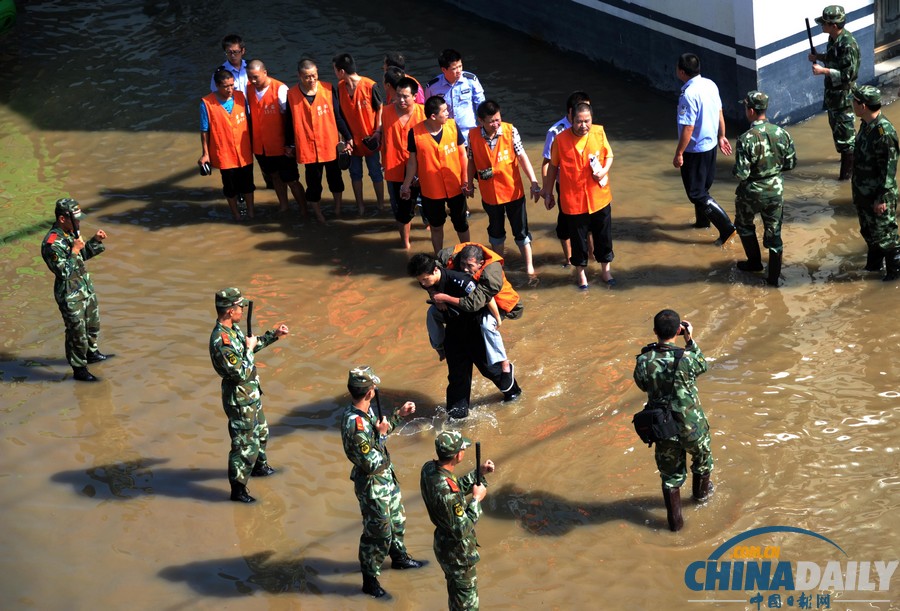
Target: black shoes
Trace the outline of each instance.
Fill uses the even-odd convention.
[[[510,362],[510,370],[507,372],[501,372],[499,383],[500,390],[505,393],[510,391],[515,383],[514,372],[514,365]]]
[[[273,474],[277,471],[267,463],[264,463],[255,465],[251,472],[251,476],[258,477],[265,477]]]
[[[700,503],[705,503],[711,498],[714,488],[710,481],[710,474],[705,474],[703,475],[694,475],[692,482],[692,495],[695,502]]]
[[[511,389],[504,393],[503,403],[512,402],[516,400],[521,396],[522,390],[519,386],[514,379]]]
[[[392,556],[391,568],[399,570],[421,568],[426,562],[414,560],[407,554],[400,556]]]
[[[96,363],[104,361],[115,356],[115,354],[104,354],[99,351],[91,353],[87,354],[87,363]]]
[[[761,253],[758,240],[755,235],[751,236],[739,236],[747,258],[747,261],[741,261],[737,262],[737,268],[742,271],[753,272],[761,272],[764,268],[761,259]]]
[[[469,412],[469,408],[468,403],[464,401],[461,401],[448,408],[447,412],[450,419],[462,419],[467,417]]]
[[[379,598],[385,596],[387,593],[381,586],[376,576],[363,575],[363,582],[362,591],[367,594],[375,598]]]
[[[245,485],[232,482],[231,485],[231,493],[230,500],[232,501],[246,503],[253,503],[256,499],[249,495]]]
[[[78,381],[90,382],[94,382],[99,381],[99,378],[90,373],[87,367],[82,367],[78,368],[73,368],[73,378]]]

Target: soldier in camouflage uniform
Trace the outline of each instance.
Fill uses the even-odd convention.
[[[360,366],[349,371],[348,386],[352,402],[341,415],[341,433],[344,452],[353,465],[350,475],[362,514],[363,530],[359,545],[359,560],[363,577],[363,592],[377,598],[387,595],[378,580],[382,564],[388,553],[392,560],[391,569],[420,568],[424,563],[410,558],[404,542],[405,515],[400,488],[385,442],[387,436],[404,418],[415,412],[415,404],[409,400],[389,418],[381,416],[377,390],[380,380],[368,366]],[[379,413],[375,414],[371,404],[374,399]]]
[[[55,203],[55,214],[56,220],[42,242],[41,250],[42,258],[54,276],[54,295],[65,325],[65,349],[66,357],[74,373],[73,378],[79,381],[95,381],[99,380],[87,368],[88,364],[101,362],[115,355],[100,353],[98,346],[100,320],[97,299],[90,276],[85,266],[85,261],[105,251],[103,241],[107,236],[103,230],[98,230],[94,237],[86,242],[81,238],[78,221],[83,214],[77,201],[69,198],[62,198]]]
[[[455,431],[442,431],[435,439],[437,458],[424,464],[421,471],[420,488],[430,519],[435,526],[433,547],[436,557],[444,572],[447,583],[450,611],[475,610],[479,608],[477,585],[476,565],[480,559],[475,530],[475,525],[482,513],[481,502],[486,494],[486,482],[476,482],[478,473],[474,470],[459,478],[455,475],[455,468],[463,460],[466,449],[472,442]],[[488,459],[481,467],[482,473],[494,472],[494,463]],[[467,501],[466,496],[471,493],[472,499]]]
[[[682,527],[680,488],[687,478],[686,453],[692,456],[691,470],[693,474],[693,499],[698,502],[705,502],[711,495],[710,475],[713,468],[713,458],[710,446],[709,424],[701,406],[696,386],[696,378],[707,371],[707,364],[701,351],[692,338],[692,325],[687,321],[681,321],[677,312],[667,309],[659,312],[654,319],[654,332],[659,341],[643,348],[641,354],[637,356],[633,377],[638,387],[647,393],[650,401],[671,399],[670,406],[680,427],[679,435],[656,443],[655,457],[661,479],[669,527],[674,532]],[[684,336],[685,348],[680,350],[673,344],[679,334]]]
[[[813,62],[812,69],[814,75],[823,75],[825,82],[823,109],[827,110],[828,118],[837,152],[841,154],[839,180],[846,180],[850,178],[853,166],[854,117],[851,100],[851,90],[857,78],[860,64],[860,51],[854,36],[844,28],[846,17],[844,7],[836,5],[832,5],[825,8],[821,17],[815,19],[825,33],[829,35],[825,54],[810,52],[808,56],[809,61]],[[817,61],[824,61],[824,66],[818,65]]]
[[[853,178],[851,183],[853,202],[856,207],[860,224],[860,231],[868,246],[867,271],[880,271],[883,260],[886,264],[886,274],[882,280],[891,281],[900,277],[900,239],[897,232],[896,210],[898,195],[896,176],[898,156],[898,136],[893,126],[881,112],[881,91],[871,85],[853,89],[853,108],[861,123],[855,142]]]
[[[749,91],[744,101],[746,118],[751,124],[750,129],[739,137],[735,149],[735,163],[732,174],[741,181],[736,189],[735,216],[735,225],[748,259],[736,265],[742,271],[763,271],[761,253],[755,230],[754,215],[760,213],[764,226],[763,246],[769,250],[769,269],[767,283],[772,286],[777,286],[782,264],[783,243],[781,237],[781,229],[783,213],[783,185],[782,172],[793,169],[796,164],[796,155],[793,141],[788,132],[768,122],[766,116],[768,97],[764,92]]]
[[[250,476],[261,477],[268,476],[276,472],[267,462],[266,448],[269,431],[261,401],[262,391],[255,363],[255,353],[289,333],[288,327],[282,324],[260,336],[245,336],[238,324],[242,319],[247,300],[243,298],[239,288],[230,287],[217,292],[215,296],[217,322],[210,336],[209,351],[214,369],[222,378],[221,386],[223,407],[228,419],[228,427],[231,443],[228,461],[228,476],[231,487],[231,501],[251,503],[256,499],[248,494],[246,485]]]

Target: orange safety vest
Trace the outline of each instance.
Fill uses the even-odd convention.
[[[382,136],[382,159],[385,179],[392,182],[402,182],[405,178],[405,172],[409,154],[407,147],[409,130],[425,119],[423,107],[417,104],[413,104],[409,119],[405,126],[400,122],[395,106],[391,105],[385,107],[383,113]]]
[[[284,131],[284,118],[281,111],[278,95],[278,91],[284,84],[273,77],[261,99],[257,99],[256,89],[251,85],[248,89],[247,96],[250,108],[253,151],[255,155],[276,156],[283,156],[285,144]]]
[[[476,169],[480,171],[489,168],[493,168],[493,175],[490,179],[484,180],[479,179],[478,183],[482,199],[485,204],[494,205],[506,204],[524,197],[524,189],[519,168],[518,160],[514,150],[512,130],[512,124],[502,122],[500,129],[500,135],[493,151],[482,135],[480,126],[469,130],[469,141]]]
[[[354,143],[352,154],[356,156],[369,156],[375,153],[362,143],[363,138],[370,136],[375,129],[375,120],[377,113],[372,106],[372,91],[375,85],[374,81],[366,77],[361,77],[351,98],[345,81],[339,81],[338,88],[341,111],[350,129]]]
[[[511,285],[502,270],[504,260],[502,256],[480,244],[469,242],[465,242],[456,245],[453,250],[446,266],[450,269],[454,269],[453,262],[456,255],[465,247],[469,245],[475,245],[480,247],[484,253],[485,259],[484,263],[480,269],[473,275],[473,280],[478,282],[482,275],[483,269],[490,264],[496,262],[500,264],[502,276],[502,285],[500,290],[494,297],[499,308],[505,312],[511,312],[519,302],[519,295]]]
[[[602,164],[613,155],[602,126],[593,125],[587,136],[587,141],[583,151],[579,153],[575,147],[578,138],[568,129],[561,133],[556,139],[558,150],[559,168],[560,204],[563,213],[573,215],[597,212],[610,204],[612,197],[608,180],[605,186],[601,187],[594,178],[589,161],[590,154],[598,157]]]
[[[465,148],[457,145],[458,137],[458,130],[454,119],[448,119],[443,127],[440,143],[436,142],[424,122],[416,124],[413,129],[416,146],[418,173],[421,192],[424,197],[435,200],[450,198],[460,194],[462,183],[467,180],[462,171],[462,158],[466,155]]]
[[[328,83],[319,81],[316,95],[311,105],[297,85],[288,91],[288,105],[293,121],[297,162],[303,164],[331,162],[337,158],[336,148],[339,138],[334,112],[332,86]]]
[[[215,92],[201,98],[206,107],[209,123],[209,135],[208,148],[211,165],[222,170],[233,169],[243,167],[252,163],[252,153],[244,95],[238,91],[234,91],[233,97],[234,103],[231,114],[225,110]]]

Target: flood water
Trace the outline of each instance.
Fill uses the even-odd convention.
[[[736,238],[724,250],[713,246],[714,232],[687,228],[694,215],[672,163],[675,100],[606,72],[602,68],[436,2],[275,2],[149,1],[138,3],[47,0],[28,4],[16,30],[0,38],[0,237],[0,301],[6,314],[0,351],[0,507],[0,606],[4,609],[273,609],[446,609],[445,581],[431,551],[432,529],[418,491],[418,468],[433,455],[434,432],[446,426],[443,408],[446,369],[427,344],[424,293],[405,276],[406,259],[391,218],[348,216],[325,227],[279,215],[273,191],[257,190],[257,221],[232,224],[215,175],[199,177],[198,101],[222,55],[218,40],[238,31],[275,76],[293,85],[296,60],[308,52],[320,59],[320,75],[328,79],[332,54],[352,51],[363,74],[379,78],[383,51],[398,48],[410,56],[408,71],[424,82],[437,73],[436,56],[444,46],[456,47],[524,137],[532,163],[539,165],[544,130],[562,114],[565,96],[576,87],[589,91],[616,155],[612,173],[616,289],[600,287],[598,266],[589,269],[591,291],[578,293],[553,232],[556,214],[529,206],[540,285],[529,289],[519,252],[508,241],[507,272],[526,305],[525,316],[501,327],[525,394],[516,404],[502,405],[494,388],[476,374],[474,413],[458,426],[497,463],[478,530],[482,559],[478,567],[482,609],[756,609],[752,591],[689,591],[684,570],[726,541],[753,528],[784,526],[816,531],[842,547],[845,557],[819,539],[783,533],[747,540],[744,545],[780,546],[782,560],[815,562],[897,560],[900,544],[897,286],[862,270],[866,256],[847,184],[833,180],[839,167],[823,115],[791,129],[800,161],[786,181],[784,285],[775,291],[734,266],[744,256]],[[699,387],[713,431],[715,497],[703,508],[685,501],[685,529],[669,533],[652,452],[639,442],[629,421],[644,399],[631,380],[635,353],[652,339],[652,316],[669,306],[691,321],[711,367]],[[390,447],[406,500],[408,546],[413,556],[432,561],[424,570],[381,573],[390,603],[361,596],[357,557],[360,518],[336,424],[346,396],[347,369],[370,363],[381,377],[387,406],[415,400],[417,417],[391,437]],[[213,292],[234,284],[255,301],[254,330],[287,322],[292,334],[258,355],[276,477],[251,481],[252,507],[228,502],[226,422],[206,345],[214,322]],[[75,384],[64,358],[62,325],[39,249],[57,198],[70,195],[83,203],[85,233],[106,229],[108,251],[89,263],[102,307],[102,349],[117,358],[93,368],[101,384]],[[900,609],[900,571],[887,591],[831,591],[830,609]],[[734,214],[730,160],[720,157],[714,195]],[[487,242],[485,214],[472,206],[472,239]],[[427,231],[415,220],[413,252],[431,250]],[[896,103],[885,112],[900,125]]]

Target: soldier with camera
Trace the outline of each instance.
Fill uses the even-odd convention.
[[[693,329],[689,321],[682,321],[678,313],[667,308],[655,315],[653,329],[658,341],[644,347],[637,357],[633,377],[638,387],[648,394],[648,404],[666,403],[674,418],[677,432],[668,438],[655,439],[655,459],[660,475],[670,531],[676,531],[682,528],[680,489],[687,477],[686,454],[692,455],[691,470],[693,474],[693,497],[696,502],[705,502],[711,496],[710,474],[714,465],[710,444],[709,424],[701,406],[696,385],[696,378],[707,371],[707,364],[701,351],[693,339]],[[674,343],[679,335],[683,336],[685,344],[683,349],[677,348]]]

